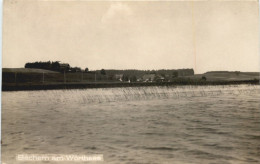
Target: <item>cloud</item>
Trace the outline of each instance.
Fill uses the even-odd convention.
[[[113,3],[115,4],[111,4],[111,5],[107,11],[103,16],[101,21],[103,22],[101,23],[105,23],[113,21],[122,21],[129,17],[129,16],[133,15],[133,12],[129,6],[125,4],[119,3]]]

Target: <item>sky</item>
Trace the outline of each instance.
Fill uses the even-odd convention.
[[[193,68],[197,74],[209,71],[225,70],[230,71],[245,71],[256,72],[260,71],[258,13],[258,1],[198,1],[194,2],[188,1],[95,1],[43,1],[21,0],[4,1],[3,26],[3,45],[2,68],[23,68],[26,62],[45,61],[61,61],[61,63],[69,63],[72,67],[77,66],[83,69],[87,67],[91,70],[103,69],[172,69]]]

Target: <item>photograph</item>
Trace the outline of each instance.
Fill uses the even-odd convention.
[[[124,164],[260,164],[260,37],[259,0],[95,0],[2,0],[2,11],[1,128],[1,164],[8,164]]]

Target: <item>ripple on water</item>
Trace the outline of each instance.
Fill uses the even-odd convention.
[[[90,153],[104,154],[105,163],[154,163],[158,164],[175,162],[180,163],[258,163],[260,159],[260,129],[259,124],[260,90],[259,86],[191,86],[183,87],[165,87],[115,88],[80,90],[13,92],[4,92],[2,96],[2,138],[2,159],[7,163],[14,163],[15,155],[22,151],[29,153],[44,153],[57,152],[65,154],[69,152],[79,154]],[[237,95],[236,89],[241,89]]]

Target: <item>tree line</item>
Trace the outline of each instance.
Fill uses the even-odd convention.
[[[192,69],[169,69],[149,70],[139,70],[133,69],[123,70],[103,69],[99,70],[91,71],[90,72],[88,68],[85,68],[84,70],[79,67],[71,67],[69,64],[65,63],[61,63],[58,61],[49,61],[45,62],[39,61],[41,62],[33,62],[31,63],[29,62],[25,64],[25,68],[33,68],[50,70],[54,71],[65,72],[87,72],[99,74],[107,76],[109,78],[113,78],[113,76],[117,75],[121,75],[121,79],[124,81],[129,81],[127,80],[135,81],[139,78],[142,78],[144,75],[149,74],[154,74],[158,76],[160,76],[164,78],[171,78],[183,76],[190,76],[194,75],[194,70]]]
[[[88,72],[89,70],[90,69],[86,68],[83,70],[79,67],[71,67],[69,64],[65,63],[61,63],[58,61],[51,61],[53,62],[49,61],[45,62],[39,61],[41,62],[33,62],[31,63],[29,62],[25,64],[25,68],[29,68],[44,69],[54,71],[65,72],[63,71],[68,72]]]
[[[115,70],[107,69],[106,72],[106,74],[111,75],[118,74],[122,74],[127,77],[137,76],[135,77],[138,78],[142,77],[146,74],[152,74],[159,75],[163,77],[171,76],[172,77],[189,76],[195,75],[194,74],[194,70],[192,69],[168,69],[150,70],[137,70],[133,69],[125,70]]]
[[[25,64],[25,68],[33,68],[44,69],[48,70],[59,71],[60,69],[60,63],[57,61],[53,62],[47,61],[49,62],[35,62],[29,63],[29,62]]]

